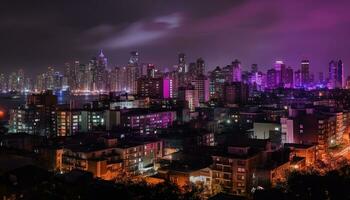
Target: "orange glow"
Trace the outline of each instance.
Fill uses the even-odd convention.
[[[0,119],[1,119],[5,116],[5,112],[1,110],[0,111]]]

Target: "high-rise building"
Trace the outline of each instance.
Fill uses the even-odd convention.
[[[211,72],[210,73],[209,77],[210,81],[210,85],[209,87],[210,95],[210,99],[214,99],[218,100],[222,98],[223,96],[223,88],[225,81],[225,76],[223,73],[222,69],[218,66]]]
[[[294,72],[294,87],[296,88],[300,88],[302,87],[302,83],[301,72],[302,71],[298,70]]]
[[[286,88],[292,88],[294,87],[293,82],[293,75],[294,77],[293,69],[290,67],[286,67],[288,68],[283,68],[282,73],[282,79],[283,87]]]
[[[34,87],[33,89],[33,80],[30,78],[26,78],[25,81],[24,90],[25,92],[29,92],[33,91]]]
[[[230,83],[226,83],[224,86],[224,102],[227,104],[244,104],[247,102],[248,98],[249,91],[248,89],[248,85],[241,82],[234,82]]]
[[[13,72],[9,75],[8,84],[8,90],[11,91],[16,91],[17,89],[17,73]]]
[[[169,92],[170,98],[177,98],[178,96],[179,80],[179,73],[177,71],[174,71],[170,72],[164,75],[169,79],[169,86],[170,90]]]
[[[125,88],[124,90],[129,93],[134,94],[138,93],[137,92],[137,87],[138,71],[138,67],[134,65],[128,65],[125,69]]]
[[[17,73],[17,91],[21,91],[20,92],[24,91],[25,87],[25,78],[23,69],[19,69]]]
[[[233,79],[232,77],[232,82],[238,82],[242,81],[242,73],[241,62],[237,59],[232,62],[232,66],[233,70],[232,73]]]
[[[250,86],[250,90],[251,92],[256,91],[262,91],[265,83],[264,78],[266,79],[266,75],[261,72],[250,72],[248,78],[248,83]]]
[[[303,87],[307,87],[310,83],[310,75],[309,68],[310,64],[309,60],[302,60],[301,63],[301,82]]]
[[[278,87],[283,86],[282,75],[282,74],[285,70],[286,66],[283,61],[276,61],[275,64],[275,69],[274,67],[275,71],[276,87]]]
[[[179,53],[178,58],[178,64],[177,71],[180,73],[187,73],[188,71],[186,63],[186,59],[185,59],[186,57],[184,53]]]
[[[201,74],[197,76],[194,81],[195,90],[197,90],[198,95],[199,103],[205,103],[209,101],[209,80],[205,75]]]
[[[277,78],[276,77],[278,72],[274,69],[269,69],[267,72],[266,82],[267,88],[272,89],[276,88],[277,86],[277,80],[276,82]]]
[[[54,70],[53,66],[49,66],[47,70],[46,81],[45,80],[46,84],[46,88],[45,89],[53,90],[54,88]]]
[[[333,60],[331,60],[329,64],[329,77],[328,88],[330,89],[332,89],[336,88],[337,84],[337,76],[338,78],[337,71],[337,62]]]
[[[200,59],[197,59],[196,64],[196,68],[195,75],[197,75],[197,76],[205,73],[205,62],[202,58],[198,58]]]
[[[337,63],[337,67],[336,82],[336,87],[339,88],[343,88],[344,86],[344,80],[345,82],[344,75],[344,68],[342,60],[339,60]]]
[[[178,91],[178,97],[179,101],[187,102],[188,107],[192,112],[195,111],[196,106],[197,107],[199,107],[198,90],[197,91],[193,85],[188,85],[185,87],[180,87]]]
[[[242,73],[241,62],[237,59],[235,59],[232,63],[231,65],[227,65],[227,66],[223,68],[223,73],[225,77],[226,82],[230,83],[233,82],[241,82],[242,80]]]
[[[89,64],[89,67],[92,72],[93,77],[92,78],[92,90],[97,91],[103,91],[107,89],[106,81],[107,79],[107,59],[103,53],[103,51],[101,50],[97,58],[96,57],[92,58]]]
[[[4,92],[7,91],[7,84],[5,83],[7,83],[5,75],[2,73],[0,75],[0,92]]]
[[[161,77],[162,78],[142,77],[137,80],[137,94],[142,97],[159,98],[170,98],[170,79]]]
[[[50,137],[56,135],[56,112],[57,98],[50,91],[40,94],[33,94],[28,96],[26,106],[21,106],[10,111],[10,122],[9,120],[10,128],[9,132],[18,133],[24,132],[26,133],[33,134]]]
[[[136,51],[132,51],[131,53],[130,51],[130,56],[128,64],[131,65],[138,65],[139,63],[139,53]]]

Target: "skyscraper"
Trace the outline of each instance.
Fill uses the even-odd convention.
[[[218,100],[218,99],[222,98],[223,94],[223,88],[225,81],[225,77],[222,70],[218,65],[212,72],[211,71],[209,76],[210,82],[210,90],[209,88],[210,94],[210,99],[214,99]]]
[[[6,81],[7,83],[5,75],[2,73],[0,75],[0,92],[3,92],[7,90],[7,86]]]
[[[237,59],[235,59],[232,63],[233,72],[232,73],[233,78],[231,79],[233,79],[232,82],[241,82],[242,80],[242,73],[241,62]]]
[[[344,86],[344,68],[342,60],[339,60],[337,64],[336,82],[336,87],[339,88],[343,88]]]
[[[302,60],[301,65],[301,82],[303,87],[305,87],[309,85],[310,84],[310,80],[309,67],[310,63],[309,60]]]
[[[130,64],[126,67],[125,76],[125,91],[132,94],[136,94],[137,92],[137,87],[138,71],[138,67],[136,65]]]
[[[188,85],[185,87],[180,87],[178,93],[178,97],[179,101],[182,101],[187,102],[188,107],[192,112],[195,111],[195,108],[200,106],[199,105],[198,92],[193,85]]]
[[[138,65],[139,63],[139,53],[136,51],[132,51],[131,53],[130,51],[130,56],[128,64],[131,65]]]
[[[178,56],[178,66],[177,71],[180,73],[187,73],[188,71],[185,58],[185,54],[183,53],[179,53]]]
[[[294,87],[293,82],[293,75],[294,77],[293,69],[290,67],[286,67],[288,68],[282,68],[281,74],[282,76],[282,83],[284,88],[292,88]]]
[[[197,90],[198,95],[199,103],[205,103],[209,101],[209,81],[207,77],[205,75],[201,74],[197,76],[194,81],[195,90]]]
[[[275,62],[275,66],[274,70],[275,69],[276,87],[284,86],[283,85],[282,76],[282,72],[284,72],[286,67],[283,61],[277,61]]]
[[[337,65],[336,61],[332,60],[331,60],[329,64],[329,78],[328,87],[329,89],[333,89],[336,88],[337,78]]]
[[[275,89],[277,86],[277,81],[276,83],[277,77],[276,79],[277,71],[274,69],[269,69],[267,72],[266,82],[267,86],[267,88],[271,89]]]
[[[300,88],[302,87],[302,83],[301,72],[302,71],[298,70],[294,72],[294,87],[296,88]]]
[[[198,58],[200,59],[197,59],[196,64],[196,68],[195,75],[197,76],[201,75],[205,73],[205,62],[202,58]]]

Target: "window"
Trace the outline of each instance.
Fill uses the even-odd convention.
[[[237,178],[239,180],[245,180],[245,176],[243,175],[238,175]]]
[[[244,187],[246,185],[244,183],[238,182],[237,185],[237,187]]]
[[[245,172],[245,168],[238,167],[237,171],[240,172]]]

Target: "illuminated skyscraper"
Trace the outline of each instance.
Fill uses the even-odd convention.
[[[125,91],[132,94],[136,94],[137,92],[137,87],[138,71],[138,67],[134,65],[129,65],[126,67],[125,76],[126,76],[125,83]]]
[[[242,80],[242,75],[241,62],[237,59],[236,59],[230,64],[232,65],[227,65],[227,66],[223,68],[223,73],[225,77],[226,82],[230,83],[233,82],[241,82]]]
[[[337,62],[333,60],[331,62],[330,60],[329,67],[329,78],[328,87],[329,89],[333,89],[336,88],[337,80]]]
[[[139,63],[139,53],[136,51],[132,51],[131,53],[130,51],[130,56],[128,64],[131,65],[138,65]]]
[[[191,112],[195,111],[195,108],[200,106],[199,105],[198,92],[193,85],[189,85],[185,87],[181,87],[179,88],[178,97],[179,101],[183,101],[187,102],[188,108],[189,108]]]
[[[232,82],[241,82],[242,80],[242,73],[241,62],[237,59],[233,61],[232,64],[233,71],[232,72]]]
[[[267,71],[267,75],[266,80],[267,88],[272,89],[276,88],[277,86],[276,80],[277,80],[276,76],[277,72],[275,69],[271,69]]]
[[[177,71],[180,73],[187,73],[188,71],[185,58],[186,57],[184,53],[179,53],[178,58],[178,66]]]
[[[301,82],[303,87],[307,87],[310,83],[310,77],[309,68],[310,64],[309,60],[302,60],[301,65]]]
[[[17,73],[17,86],[16,90],[22,92],[24,91],[25,87],[25,78],[23,69],[19,69]]]
[[[297,88],[301,88],[302,86],[302,81],[301,72],[302,71],[298,70],[294,72],[294,87]]]
[[[165,75],[169,80],[169,86],[170,90],[169,92],[170,98],[177,98],[178,96],[179,80],[179,73],[176,71],[172,71]]]
[[[46,81],[46,87],[45,89],[53,90],[54,88],[54,68],[51,66],[49,66],[47,70]]]
[[[293,69],[290,67],[286,67],[288,68],[282,68],[281,75],[282,75],[282,79],[283,87],[286,88],[292,88],[294,87],[293,82],[293,75],[294,77]]]
[[[103,53],[103,51],[101,50],[97,58],[93,58],[90,62],[93,72],[93,90],[102,91],[106,90],[107,86],[106,84],[107,82],[107,59]]]
[[[286,67],[283,61],[276,61],[275,64],[275,69],[274,67],[275,71],[276,87],[284,86],[283,85],[282,76],[282,72],[284,72]]]
[[[217,100],[222,98],[223,94],[223,88],[225,81],[225,76],[223,73],[222,69],[218,66],[211,72],[210,73],[209,77],[210,81],[210,99],[215,99]]]

